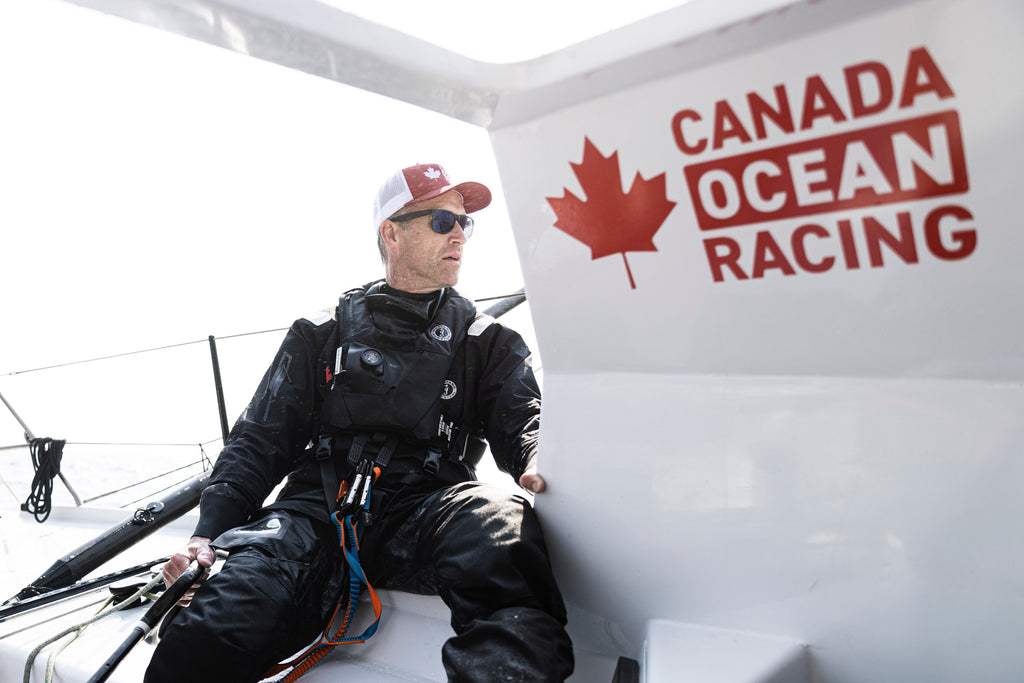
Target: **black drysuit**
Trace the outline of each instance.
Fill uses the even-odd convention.
[[[148,683],[188,680],[256,681],[275,663],[303,648],[322,630],[338,599],[343,570],[322,481],[332,476],[315,457],[328,434],[336,478],[346,480],[352,468],[345,456],[361,425],[336,425],[361,412],[355,402],[340,411],[328,392],[344,390],[345,367],[357,369],[336,347],[344,347],[354,359],[367,338],[397,348],[419,348],[418,366],[441,364],[438,386],[415,388],[432,393],[424,403],[433,409],[402,437],[374,489],[373,523],[364,529],[359,555],[369,581],[376,587],[439,595],[451,610],[455,636],[445,643],[441,656],[450,681],[563,681],[573,670],[572,646],[565,631],[566,615],[535,512],[524,498],[476,481],[474,469],[486,438],[498,467],[517,479],[534,462],[539,424],[540,397],[526,345],[517,333],[485,317],[473,317],[472,304],[450,289],[424,296],[399,293],[378,282],[344,296],[334,317],[295,321],[249,406],[234,427],[202,497],[196,535],[215,538],[214,545],[229,550],[230,557],[165,631],[145,677]],[[262,502],[286,475],[288,480],[275,502],[261,509]],[[351,328],[361,321],[371,327],[356,339],[346,336],[345,320]],[[439,413],[437,434],[423,431]]]

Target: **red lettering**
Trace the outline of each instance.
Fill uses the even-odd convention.
[[[774,89],[777,107],[773,108],[755,92],[747,93],[747,100],[757,139],[765,139],[767,135],[765,124],[765,117],[769,118],[783,133],[793,133],[795,129],[789,104],[784,85],[776,85]]]
[[[950,236],[956,243],[956,249],[947,249],[942,241],[940,231],[940,221],[947,216],[962,220],[973,220],[972,214],[965,208],[953,205],[948,205],[935,208],[927,216],[924,223],[924,228],[926,243],[930,252],[935,256],[944,260],[954,260],[966,258],[974,251],[977,243],[977,234],[973,228],[951,232]]]
[[[869,258],[872,267],[879,267],[884,266],[880,244],[884,242],[890,249],[906,263],[917,263],[918,259],[914,239],[910,214],[909,212],[904,211],[897,214],[897,220],[899,228],[899,234],[898,238],[887,230],[885,226],[875,219],[869,216],[863,219],[865,239],[867,243]]]
[[[927,93],[934,92],[940,100],[953,97],[954,93],[926,48],[922,47],[913,50],[909,53],[905,77],[899,104],[900,109],[912,106],[916,98]]]
[[[687,142],[683,130],[683,121],[700,121],[701,117],[698,113],[692,110],[683,110],[676,113],[673,118],[672,123],[673,136],[677,145],[683,153],[690,154],[700,154],[707,148],[707,138],[699,138],[696,144],[692,145]]]
[[[861,62],[845,67],[842,73],[850,110],[847,115],[820,74],[808,76],[805,81],[798,130],[810,130],[822,119],[836,123],[878,114],[890,108],[893,104],[895,88],[900,87],[898,108],[912,107],[918,98],[932,93],[940,100],[954,97],[954,91],[925,46],[908,51],[902,83],[897,83],[886,64],[875,60]],[[790,103],[785,85],[779,84],[773,87],[774,102],[753,91],[746,93],[745,103],[755,138],[762,141],[768,137],[768,122],[781,133],[790,134],[795,132],[793,109],[797,103]],[[750,132],[728,100],[722,99],[715,102],[710,149],[722,149],[730,138],[744,144],[752,141]],[[700,114],[692,109],[683,109],[672,117],[672,131],[677,146],[685,154],[701,154],[709,148],[708,135],[693,134],[686,123],[703,121]]]
[[[728,272],[733,280],[763,279],[768,271],[776,268],[784,275],[794,275],[799,272],[824,273],[832,270],[840,258],[844,259],[847,270],[858,270],[861,266],[855,241],[855,232],[859,232],[867,248],[868,262],[872,268],[884,267],[884,251],[889,250],[907,265],[919,263],[919,251],[915,240],[923,238],[929,252],[937,258],[946,261],[965,259],[973,253],[977,244],[977,232],[967,221],[973,221],[972,213],[962,206],[944,205],[931,210],[924,217],[920,233],[915,233],[914,220],[910,211],[894,212],[882,217],[866,216],[856,219],[839,219],[832,228],[824,224],[810,223],[797,226],[786,241],[781,238],[785,231],[779,228],[759,231],[754,236],[753,246],[744,253],[739,241],[725,237],[710,238],[703,241],[714,282],[725,282]],[[813,259],[808,251],[808,243],[812,238],[819,241],[814,250],[817,254]],[[783,247],[788,245],[792,249],[788,254]],[[743,271],[747,263],[750,270]]]
[[[807,78],[800,129],[805,130],[811,128],[816,119],[827,117],[838,123],[846,120],[846,117],[824,82],[820,76],[815,75]]]
[[[715,106],[713,141],[713,149],[720,149],[726,139],[734,137],[745,143],[753,141],[726,100],[719,100]]]
[[[850,100],[852,117],[856,118],[880,112],[886,109],[892,103],[893,87],[889,72],[885,65],[879,62],[871,61],[851,66],[844,69],[844,75]],[[873,76],[875,85],[877,89],[877,98],[873,103],[867,104],[864,96],[862,76]]]
[[[829,233],[824,227],[814,224],[807,224],[797,228],[792,235],[791,242],[793,253],[793,257],[799,267],[808,272],[818,273],[828,271],[834,265],[835,257],[827,256],[817,263],[812,262],[808,257],[805,245],[805,239],[807,235],[812,234],[820,238],[829,238]]]
[[[754,261],[751,277],[756,278],[762,278],[766,269],[773,268],[778,268],[786,275],[795,275],[796,272],[770,233],[766,231],[760,231],[756,236]]]
[[[840,240],[844,257],[848,270],[859,269],[859,258],[857,253],[856,246],[853,236],[851,222],[846,219],[838,220],[838,227],[840,234]]]
[[[683,170],[701,230],[710,230],[858,208],[911,201],[966,192],[969,184],[958,115],[954,110],[901,121],[689,165]]]
[[[749,279],[737,263],[741,253],[740,244],[731,238],[721,237],[704,240],[704,245],[714,282],[721,282],[725,279],[721,267],[726,266],[738,280]],[[725,247],[725,253],[719,253],[718,247]]]

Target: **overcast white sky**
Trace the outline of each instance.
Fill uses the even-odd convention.
[[[457,180],[479,180],[492,188],[496,201],[479,215],[458,289],[473,298],[507,293],[523,285],[487,131],[402,103],[53,0],[4,0],[0,5],[0,295],[0,391],[37,435],[81,441],[201,442],[220,436],[206,346],[26,374],[10,374],[42,366],[176,343],[288,326],[293,319],[334,304],[342,291],[380,276],[371,217],[372,198],[379,184],[398,167],[421,162],[442,162]],[[587,37],[620,22],[679,3],[657,0],[589,18],[590,3],[531,1],[517,4],[515,14],[479,14],[488,3],[466,3],[458,16],[470,29],[411,3],[386,3],[397,15],[363,14],[430,36],[452,37],[473,56],[501,61]],[[220,350],[230,422],[244,406],[281,338],[274,336],[222,342]],[[0,447],[22,442],[21,428],[0,405]],[[482,21],[507,27],[504,51]],[[527,314],[509,317],[535,347]]]
[[[688,0],[632,0],[628,2],[596,3],[592,0],[516,0],[512,2],[469,0],[447,0],[441,4],[414,0],[320,0],[320,1],[461,53],[478,60],[498,63],[522,61],[543,55],[682,4]]]
[[[53,0],[17,0],[0,4],[0,87],[5,105],[0,113],[0,223],[3,233],[0,312],[4,328],[0,369],[0,389],[36,433],[71,438],[119,438],[123,430],[58,422],[53,408],[71,394],[97,407],[97,385],[72,386],[78,368],[10,377],[9,372],[89,357],[197,339],[287,326],[293,319],[332,304],[344,289],[380,276],[371,220],[372,198],[378,184],[398,167],[422,161],[443,162],[456,178],[477,179],[500,191],[486,131],[410,106]],[[515,291],[522,283],[500,192],[496,202],[480,215],[460,287],[470,297]],[[170,378],[157,366],[139,383],[112,391],[137,396]],[[20,393],[42,382],[56,394],[44,404]],[[238,412],[254,387],[231,385],[225,380]],[[20,441],[20,428],[0,430],[0,446]],[[120,383],[120,368],[112,364],[103,384]]]

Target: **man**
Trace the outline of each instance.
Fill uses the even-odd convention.
[[[222,570],[196,590],[190,606],[174,618],[157,648],[145,679],[151,683],[187,680],[256,681],[274,664],[308,645],[323,628],[337,602],[343,577],[337,537],[328,520],[336,505],[339,482],[347,481],[361,457],[385,464],[373,489],[371,519],[360,541],[359,558],[372,586],[440,595],[451,610],[455,636],[444,643],[442,659],[450,681],[563,681],[573,670],[572,646],[564,628],[566,616],[534,511],[524,498],[475,481],[474,469],[488,441],[498,466],[531,492],[542,493],[546,484],[535,468],[540,396],[526,345],[518,334],[483,315],[453,290],[474,220],[467,215],[488,206],[491,192],[479,182],[452,184],[442,166],[425,164],[400,170],[379,189],[373,212],[386,279],[346,293],[333,315],[295,321],[245,413],[234,427],[203,494],[195,536],[164,568],[165,582],[172,582],[192,560],[211,566],[216,546],[231,553]],[[261,508],[264,499],[285,476],[289,478],[274,504]]]

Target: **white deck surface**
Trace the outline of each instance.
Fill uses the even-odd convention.
[[[332,654],[301,679],[310,683],[352,679],[363,683],[388,683],[395,681],[422,683],[446,680],[440,656],[441,644],[452,634],[445,605],[437,598],[382,591],[383,613],[380,629],[367,643],[336,648]],[[14,506],[0,506],[0,592],[6,600],[46,570],[55,560],[128,517],[124,510],[93,510],[58,507],[42,525],[27,514],[18,512]],[[70,626],[89,619],[109,594],[105,589],[73,598],[48,608],[17,615],[0,624],[0,682],[21,681],[27,656],[35,647]],[[111,615],[93,624],[56,657],[55,683],[75,683],[88,680],[125,638],[146,607],[140,607]],[[91,574],[97,576],[170,554],[192,529],[196,518],[191,514],[163,528]],[[139,683],[155,645],[151,635],[132,650],[108,680],[114,683]],[[612,681],[614,660],[577,652],[577,671],[570,681],[593,683]],[[31,682],[43,682],[49,655],[60,643],[44,648],[34,662]]]

